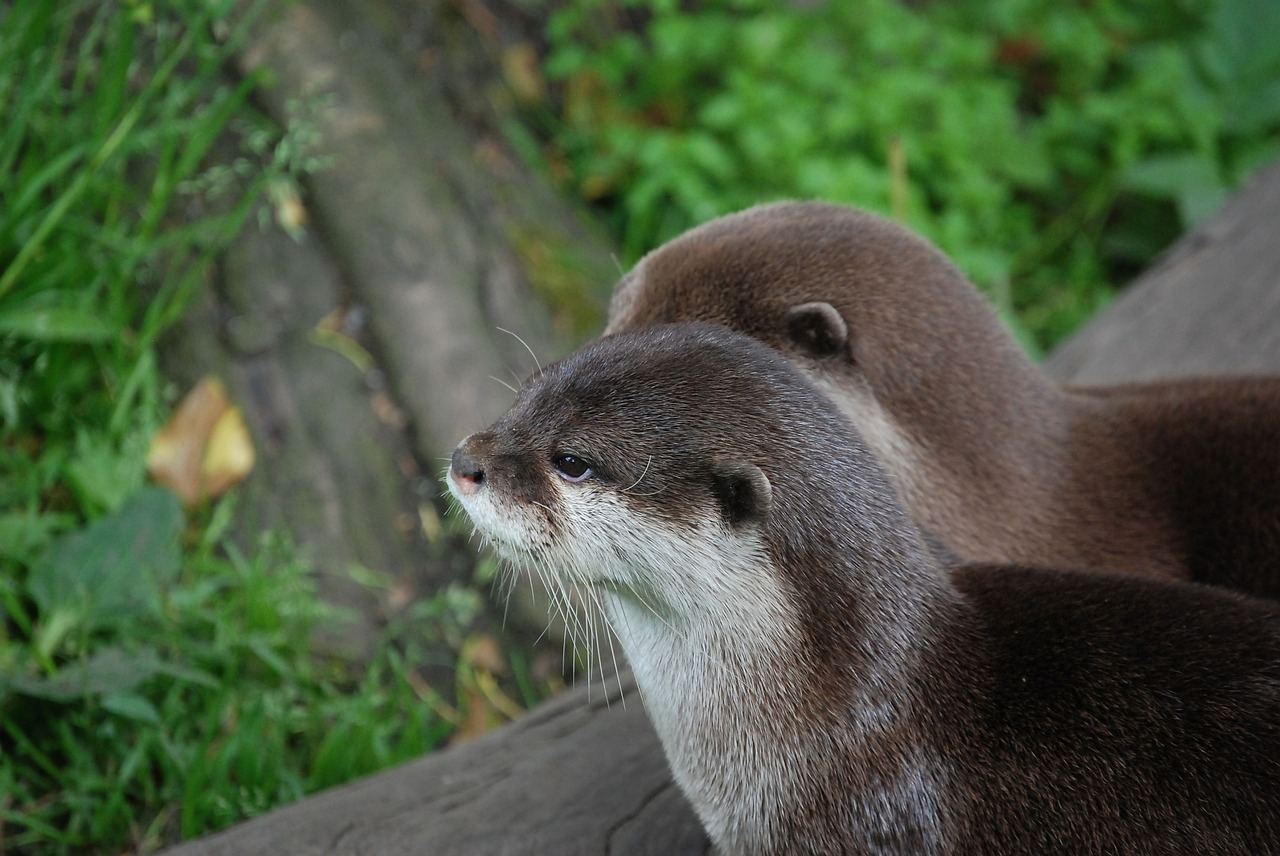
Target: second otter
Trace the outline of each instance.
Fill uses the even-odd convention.
[[[669,326],[605,338],[533,377],[497,424],[466,439],[454,453],[448,486],[484,536],[506,558],[599,596],[622,642],[675,776],[716,844],[727,854],[1103,854],[1184,856],[1280,853],[1280,612],[1272,605],[1201,586],[1097,574],[968,567],[949,574],[931,558],[878,465],[847,421],[777,353],[741,335],[710,326]]]
[[[781,203],[758,207],[698,227],[647,255],[616,287],[606,333],[677,321],[712,321],[746,333],[780,350],[843,409],[884,464],[913,518],[956,555],[972,560],[1054,567],[1080,567],[1192,579],[1280,599],[1280,378],[1187,380],[1104,387],[1064,387],[1051,382],[1021,351],[982,296],[938,250],[902,227],[864,212],[822,203]]]

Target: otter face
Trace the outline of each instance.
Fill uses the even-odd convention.
[[[727,374],[729,359],[719,378],[714,367],[693,368],[674,351],[662,351],[664,334],[633,337],[657,341],[657,347],[638,351],[606,339],[537,374],[521,391],[511,410],[488,429],[466,438],[454,453],[446,484],[483,536],[504,559],[564,585],[588,585],[635,599],[666,615],[694,611],[705,601],[705,587],[725,585],[724,569],[708,572],[710,566],[736,564],[721,557],[762,554],[764,548],[759,525],[769,516],[772,494],[770,482],[759,465],[746,456],[734,436],[745,420],[723,401],[739,399]]]

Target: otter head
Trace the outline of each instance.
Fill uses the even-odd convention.
[[[895,223],[855,209],[815,202],[787,202],[759,206],[697,227],[648,254],[617,285],[610,306],[607,333],[666,323],[694,321],[723,325],[764,342],[783,354],[828,395],[854,424],[886,467],[916,520],[946,538],[955,531],[967,549],[973,513],[1000,519],[1006,510],[989,507],[990,497],[972,493],[988,483],[1010,484],[1037,471],[1035,438],[1046,434],[1057,392],[1025,356],[980,293],[938,249]]]
[[[839,565],[849,556],[878,552],[909,528],[896,518],[886,527],[884,515],[898,512],[883,474],[839,413],[774,351],[747,337],[711,325],[670,325],[606,337],[535,375],[520,392],[511,409],[490,428],[465,438],[454,453],[447,484],[482,534],[504,557],[563,583],[593,586],[640,603],[668,618],[712,609],[750,611],[752,597],[768,588],[773,599],[799,606],[812,586],[787,577]],[[832,496],[851,496],[863,505],[833,526],[814,522],[829,515]]]
[[[965,373],[1025,361],[987,303],[957,268],[931,244],[895,223],[856,209],[815,202],[785,202],[759,206],[700,225],[648,254],[616,285],[605,334],[657,324],[690,321],[720,324],[767,343],[788,357],[810,376],[844,384],[861,383],[882,402],[907,408],[912,394],[932,391]]]
[[[489,428],[465,439],[454,453],[447,484],[482,534],[506,558],[564,583],[599,587],[615,594],[636,598],[667,617],[705,600],[694,567],[715,565],[715,554],[764,555],[762,528],[772,512],[773,487],[763,467],[775,465],[786,453],[771,413],[743,411],[742,403],[765,393],[768,378],[746,378],[724,331],[702,328],[659,330],[606,338],[537,373],[524,385],[510,411]],[[744,432],[764,439],[745,447],[740,438]]]

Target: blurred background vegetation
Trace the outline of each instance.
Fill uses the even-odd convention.
[[[1280,5],[1269,0],[956,0],[910,3],[893,0],[781,3],[753,0],[690,2],[570,2],[551,16],[545,70],[551,95],[528,112],[530,129],[512,125],[511,136],[567,189],[595,203],[623,246],[624,264],[694,224],[762,201],[787,197],[817,198],[863,206],[895,217],[937,243],[991,296],[1033,349],[1049,347],[1077,326],[1182,232],[1209,214],[1247,174],[1280,150]]]
[[[268,533],[247,552],[226,536],[236,496],[205,497],[184,510],[170,492],[148,486],[147,454],[178,397],[159,369],[157,345],[261,199],[287,209],[316,163],[306,122],[282,128],[255,108],[256,78],[227,74],[247,32],[271,4],[174,0],[0,2],[0,500],[0,852],[124,852],[205,833],[308,793],[424,752],[468,726],[459,695],[414,682],[415,663],[432,640],[451,639],[463,694],[505,711],[512,700],[467,671],[484,653],[466,649],[464,634],[484,595],[456,590],[416,605],[389,626],[374,658],[359,665],[312,653],[314,628],[339,616],[322,601],[287,539]],[[1280,153],[1280,5],[1271,0],[968,0],[769,3],[761,0],[569,0],[522,11],[546,21],[533,48],[507,53],[504,70],[517,111],[505,118],[506,138],[529,163],[592,207],[613,231],[626,264],[693,224],[770,198],[813,197],[860,205],[894,216],[939,244],[987,291],[1033,352],[1059,341],[1184,230],[1208,215],[1251,170]],[[523,679],[518,702],[533,702],[538,691]]]

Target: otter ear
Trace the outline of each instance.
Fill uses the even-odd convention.
[[[720,503],[726,522],[732,527],[763,520],[769,514],[772,489],[768,479],[760,468],[752,464],[743,462],[719,462],[713,469],[713,489]]]
[[[792,343],[804,353],[812,357],[829,357],[845,350],[848,337],[848,327],[838,311],[828,302],[810,302],[791,307],[787,313],[787,330]]]

